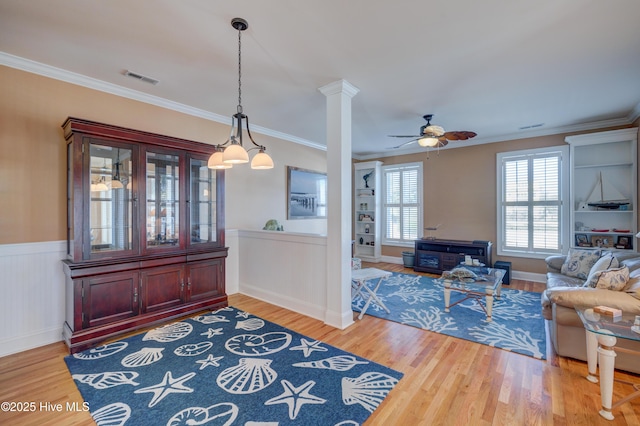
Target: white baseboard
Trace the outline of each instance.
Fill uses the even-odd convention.
[[[53,328],[28,335],[23,335],[18,337],[7,339],[0,341],[0,357],[6,356],[54,343],[62,341],[62,327]]]
[[[324,322],[325,308],[317,305],[313,305],[285,295],[272,292],[244,283],[240,283],[240,293],[260,300],[316,319]]]

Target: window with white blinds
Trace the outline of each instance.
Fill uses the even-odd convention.
[[[568,147],[553,147],[540,149],[502,153],[497,154],[498,198],[498,253],[503,255],[540,257],[561,252],[566,240],[567,205],[562,202],[568,199]]]
[[[408,163],[382,167],[383,180],[382,207],[383,220],[382,225],[382,243],[388,245],[408,245],[413,246],[415,240],[422,236],[422,181],[422,163]]]

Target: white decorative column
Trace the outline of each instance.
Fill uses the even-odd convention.
[[[351,209],[351,123],[351,98],[357,94],[359,90],[345,80],[340,80],[319,88],[320,92],[326,96],[327,100],[327,232],[327,306],[325,316],[325,323],[343,330],[353,323],[353,313],[351,309],[351,261],[352,220]]]

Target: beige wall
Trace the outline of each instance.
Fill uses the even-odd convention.
[[[0,67],[0,244],[8,244],[66,240],[66,226],[66,154],[61,124],[70,116],[213,144],[224,141],[228,132],[228,126],[174,111],[6,67]],[[255,134],[262,141],[275,161],[276,167],[270,171],[252,171],[248,165],[238,166],[226,173],[227,197],[226,215],[228,228],[260,229],[269,218],[284,220],[286,216],[285,191],[285,164],[326,172],[326,152]],[[322,233],[326,232],[326,220],[312,220],[297,224],[285,224],[285,229]]]
[[[6,67],[0,66],[0,210],[0,244],[66,240],[65,171],[65,145],[60,126],[69,115],[80,118],[214,144],[224,140],[229,129],[225,125],[162,108]],[[424,154],[380,158],[385,164],[424,161],[424,226],[443,223],[436,236],[440,238],[496,240],[496,197],[495,164],[497,152],[564,144],[564,135],[558,135],[431,152],[428,160]],[[326,233],[326,220],[308,220],[286,221],[286,165],[326,172],[326,152],[269,137],[258,135],[274,159],[277,167],[269,171],[253,171],[246,165],[229,170],[226,177],[227,197],[226,214],[227,228],[260,229],[268,219],[277,219],[291,232]],[[513,270],[542,273],[544,269],[543,261],[519,258],[504,258],[513,262]],[[402,248],[383,246],[383,255],[400,257]]]
[[[545,273],[546,267],[543,260],[517,257],[498,257],[495,245],[497,240],[496,183],[496,154],[502,152],[565,145],[564,134],[464,147],[464,142],[451,142],[463,147],[430,152],[428,159],[426,154],[416,154],[378,158],[386,165],[422,161],[424,181],[424,227],[443,224],[433,235],[438,238],[464,240],[488,240],[494,242],[493,260],[501,260],[512,261],[512,270],[537,273]],[[382,254],[386,256],[401,257],[401,252],[408,249],[402,247],[382,246]]]

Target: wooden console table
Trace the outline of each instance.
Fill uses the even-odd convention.
[[[493,244],[489,241],[468,241],[436,239],[421,239],[415,241],[415,250],[414,271],[434,273],[439,274],[446,270],[450,270],[464,261],[467,254],[488,267],[492,267],[491,253]]]

